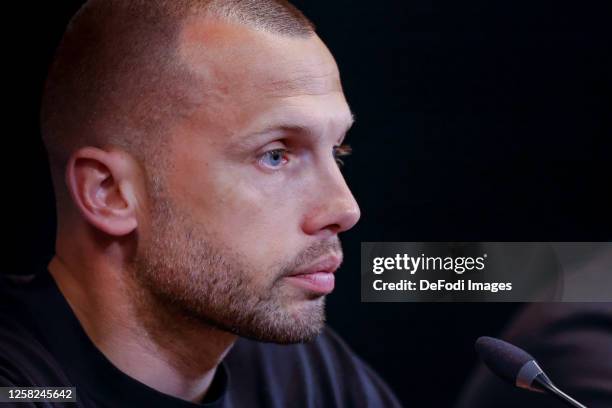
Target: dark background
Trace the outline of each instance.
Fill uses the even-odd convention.
[[[316,24],[319,32],[338,60],[347,97],[358,120],[348,139],[355,152],[345,165],[345,173],[363,212],[361,223],[344,236],[345,264],[339,272],[337,290],[328,300],[329,322],[361,356],[380,372],[406,405],[436,407],[451,405],[475,362],[472,344],[478,335],[497,334],[520,304],[364,304],[360,303],[359,254],[361,241],[610,241],[612,237],[611,163],[612,74],[610,24],[612,9],[609,1],[409,1],[307,1],[294,1]],[[55,229],[53,196],[37,122],[39,95],[47,66],[66,23],[81,1],[71,1],[21,4],[18,10],[5,13],[4,60],[9,69],[3,89],[7,108],[4,139],[4,197],[13,207],[3,211],[5,224],[16,225],[4,233],[10,245],[4,257],[9,271],[26,273],[44,264],[52,253]]]

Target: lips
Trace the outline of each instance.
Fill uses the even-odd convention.
[[[332,292],[335,285],[335,278],[334,273],[339,267],[342,261],[340,256],[332,255],[323,258],[306,267],[294,272],[285,278],[294,285],[313,293],[324,295]]]
[[[307,275],[317,273],[329,273],[333,274],[339,267],[342,261],[340,256],[334,255],[330,255],[323,258],[304,268],[298,270],[290,274],[289,276]]]

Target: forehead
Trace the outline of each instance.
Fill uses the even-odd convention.
[[[256,86],[263,90],[298,89],[315,93],[341,90],[338,71],[334,58],[317,35],[305,37],[288,37],[253,29],[248,26],[201,19],[190,19],[183,24],[179,37],[179,56],[184,64],[193,72],[208,80],[225,82],[232,81],[234,86],[247,85]]]
[[[331,113],[342,115],[350,121],[350,113],[343,94],[338,69],[334,58],[318,36],[298,37],[288,37],[265,32],[242,25],[200,19],[185,21],[180,32],[178,44],[178,54],[181,63],[198,79],[192,91],[202,93],[204,105],[218,109],[236,109],[237,105],[244,111],[245,107],[252,106],[260,109],[273,104],[278,112],[278,105],[292,106],[294,113],[297,106],[317,105],[318,109],[310,110],[314,115],[323,105]]]

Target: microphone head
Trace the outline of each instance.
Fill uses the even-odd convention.
[[[502,340],[490,337],[479,337],[475,344],[475,349],[488,368],[500,377],[514,385],[521,368],[530,361],[535,360],[529,353],[509,343]]]

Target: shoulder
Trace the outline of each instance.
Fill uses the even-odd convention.
[[[316,339],[309,343],[290,345],[280,345],[253,341],[245,339],[238,340],[226,360],[231,376],[231,383],[243,389],[250,389],[252,381],[265,382],[265,388],[277,397],[288,398],[293,400],[297,397],[313,403],[313,405],[304,402],[304,406],[381,406],[391,407],[400,406],[399,402],[385,383],[362,359],[358,357],[334,331],[326,327]]]
[[[0,277],[0,381],[4,384],[19,386],[45,386],[66,384],[67,382],[62,372],[58,369],[58,365],[54,358],[44,345],[42,338],[34,325],[22,297],[21,286],[22,282],[17,282],[6,277]]]

